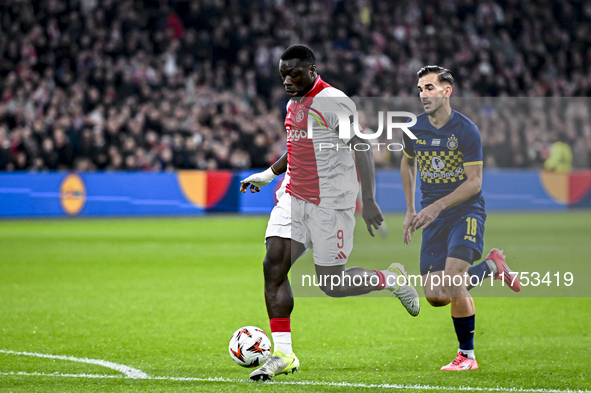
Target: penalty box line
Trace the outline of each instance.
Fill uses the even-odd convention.
[[[128,377],[120,375],[82,374],[47,373],[29,372],[0,372],[0,376],[23,376],[46,377],[84,378],[97,379],[110,379],[143,380],[182,381],[205,382],[238,383],[250,384],[283,385],[308,386],[358,388],[375,389],[385,389],[400,390],[404,389],[413,390],[431,390],[464,391],[501,392],[542,393],[591,393],[589,390],[573,390],[569,389],[563,390],[556,389],[530,388],[479,387],[459,386],[442,386],[422,385],[416,384],[412,385],[394,384],[374,384],[342,382],[304,381],[277,381],[255,382],[250,380],[218,378],[178,377],[156,376],[150,376],[141,379]]]

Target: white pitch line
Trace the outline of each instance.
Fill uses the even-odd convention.
[[[0,376],[28,376],[51,377],[67,377],[80,378],[103,379],[125,379],[126,377],[119,375],[112,375],[90,374],[75,374],[53,373],[49,373],[27,372],[0,372]]]
[[[0,353],[15,355],[29,356],[34,357],[54,359],[65,360],[98,365],[112,369],[123,373],[126,377],[134,379],[145,379],[149,377],[147,374],[140,370],[123,365],[98,359],[80,358],[69,356],[56,355],[36,353],[26,352],[21,352],[5,350],[0,349]]]
[[[561,390],[556,389],[530,388],[477,387],[461,386],[442,386],[422,385],[416,384],[412,385],[394,384],[370,384],[358,383],[338,382],[304,381],[277,381],[257,382],[262,384],[281,385],[316,386],[329,387],[362,388],[370,389],[415,390],[435,390],[458,391],[506,392],[525,393],[591,393],[589,390],[573,390],[569,389]],[[12,372],[0,372],[0,376],[29,376],[52,377],[96,378],[127,379],[123,376],[109,375],[87,374],[66,374],[54,373],[50,374],[42,373]],[[212,378],[152,376],[143,379],[152,380],[179,381],[208,382],[239,383],[249,384],[256,383],[250,380],[242,380],[222,378]]]

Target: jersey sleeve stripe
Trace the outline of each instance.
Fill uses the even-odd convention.
[[[414,159],[416,157],[414,156],[409,155],[404,149],[402,150],[405,156],[410,159]]]
[[[474,161],[472,162],[464,162],[463,165],[465,166],[482,165],[483,165],[483,161]]]

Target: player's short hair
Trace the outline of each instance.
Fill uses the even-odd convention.
[[[447,82],[453,87],[455,80],[450,70],[436,65],[428,65],[421,68],[417,73],[418,77],[420,78],[424,76],[432,73],[437,74],[439,83]]]
[[[286,60],[297,59],[307,64],[311,65],[315,65],[316,61],[315,55],[312,50],[308,47],[300,44],[296,44],[289,47],[285,50],[281,56],[280,60]]]

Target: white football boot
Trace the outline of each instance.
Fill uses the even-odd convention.
[[[404,282],[407,285],[397,285],[397,287],[392,290],[392,295],[399,299],[409,314],[416,317],[420,311],[419,295],[415,288],[413,287],[408,278],[404,265],[397,263],[392,263],[387,270],[394,272],[399,276],[403,276],[405,278]],[[402,283],[402,279],[400,279],[399,283]]]
[[[283,354],[280,350],[275,350],[274,352],[264,365],[254,371],[250,375],[250,379],[257,381],[260,380],[268,380],[275,376],[275,375],[293,373],[299,369],[299,361],[295,354],[287,355]]]

